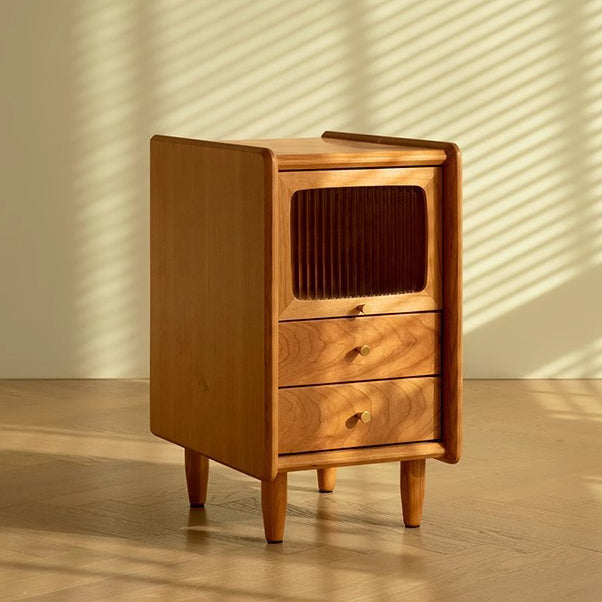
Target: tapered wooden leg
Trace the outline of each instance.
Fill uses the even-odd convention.
[[[403,519],[406,527],[419,527],[421,522],[425,487],[425,466],[426,462],[423,458],[422,460],[402,461],[400,464],[400,483]]]
[[[262,507],[265,536],[268,543],[281,543],[283,539],[284,528],[286,515],[287,495],[287,472],[277,473],[276,479],[269,481],[262,481]]]
[[[335,487],[336,481],[336,468],[326,468],[324,469],[317,469],[318,483],[318,487],[320,492],[325,493],[329,493],[333,491]]]
[[[205,456],[191,449],[185,448],[185,469],[188,493],[189,501],[191,507],[203,507],[206,501],[209,469],[209,459]]]

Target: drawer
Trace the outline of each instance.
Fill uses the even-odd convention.
[[[432,440],[440,439],[440,383],[438,377],[403,379],[283,389],[279,391],[279,453],[284,454]],[[370,420],[364,423],[360,418],[363,412],[369,412]]]
[[[381,316],[314,320],[279,323],[279,383],[281,387],[402,377],[436,375],[440,370],[440,316],[438,312]]]

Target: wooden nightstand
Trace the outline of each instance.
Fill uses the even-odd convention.
[[[327,132],[320,138],[212,142],[157,136],[151,140],[151,430],[155,434],[184,447],[190,505],[205,504],[209,458],[261,480],[265,537],[270,543],[283,540],[288,471],[317,469],[319,491],[333,491],[337,466],[400,461],[403,516],[406,526],[418,526],[421,520],[426,457],[457,463],[461,445],[461,157],[453,143]]]

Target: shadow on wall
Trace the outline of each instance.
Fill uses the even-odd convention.
[[[601,261],[602,5],[593,0],[551,3],[541,0],[488,3],[473,0],[436,6],[403,0],[368,3],[357,0],[295,3],[278,0],[213,2],[180,0],[80,2],[76,0],[13,2],[0,7],[3,53],[10,85],[0,100],[0,111],[11,116],[1,162],[7,203],[0,210],[8,231],[0,242],[0,265],[9,293],[0,302],[4,346],[0,352],[5,377],[128,377],[148,374],[148,140],[153,133],[215,139],[318,135],[324,128],[454,140],[463,148],[465,164],[465,299],[467,376],[602,376],[600,364],[578,362],[575,350],[583,343],[599,350],[602,314],[594,309],[595,285],[586,275],[598,276]],[[568,311],[575,331],[590,336],[549,337]]]
[[[481,378],[511,378],[518,373],[530,378],[553,377],[569,373],[585,376],[599,374],[602,370],[602,347],[599,330],[596,326],[602,306],[602,266],[584,272],[547,293],[515,308],[497,318],[486,321],[484,325],[466,335],[466,345],[480,350],[478,357],[474,358],[470,370]],[[508,357],[499,358],[499,349],[512,350]],[[533,345],[537,344],[537,355],[534,354]],[[564,350],[559,358],[558,349]]]

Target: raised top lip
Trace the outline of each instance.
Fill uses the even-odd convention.
[[[425,140],[400,138],[326,131],[321,137],[223,140],[205,140],[159,135],[152,136],[152,141],[173,142],[234,150],[257,152],[272,158],[279,171],[365,168],[437,166],[444,164],[451,157],[459,161],[460,151],[454,143]]]

